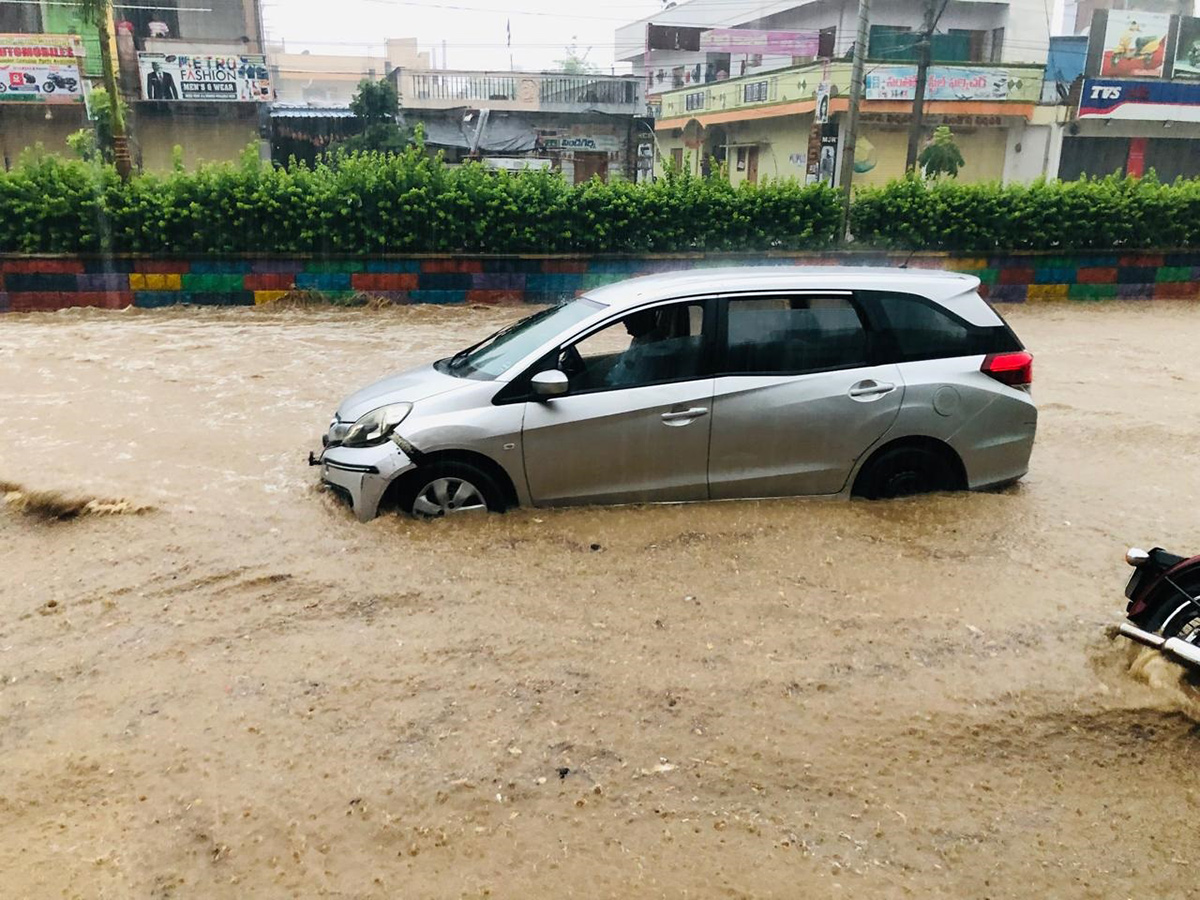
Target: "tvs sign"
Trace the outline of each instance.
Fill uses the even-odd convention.
[[[1079,112],[1079,118],[1118,119],[1122,120],[1200,122],[1200,84],[1156,81],[1136,81],[1101,79],[1086,79],[1083,86]]]

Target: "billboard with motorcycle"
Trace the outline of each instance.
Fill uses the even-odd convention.
[[[1108,10],[1099,73],[1103,77],[1126,78],[1161,78],[1164,72],[1171,21],[1170,14],[1127,10]]]
[[[84,51],[78,35],[52,35],[0,34],[0,102],[50,103],[57,104],[84,103],[84,84],[81,74],[80,63]]]
[[[1200,79],[1200,18],[1188,17],[1180,17],[1179,22],[1177,46],[1174,64],[1174,77],[1178,79],[1186,79],[1193,80]]]

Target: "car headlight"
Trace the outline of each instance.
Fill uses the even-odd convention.
[[[405,419],[412,409],[412,403],[396,403],[379,408],[360,417],[350,428],[343,439],[342,445],[346,447],[368,447],[382,443],[389,438],[396,427]]]

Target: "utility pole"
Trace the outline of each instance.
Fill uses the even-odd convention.
[[[924,122],[924,107],[929,68],[932,60],[932,37],[948,4],[948,0],[924,0],[924,21],[917,45],[918,64],[912,118],[909,131],[905,170],[909,173],[916,168]]]
[[[843,197],[842,238],[846,237],[848,233],[855,156],[861,103],[864,90],[864,72],[870,21],[870,0],[859,0],[857,33],[854,48],[850,96],[842,150],[840,178],[840,187]]]
[[[81,0],[81,11],[84,18],[97,26],[105,88],[110,100],[114,163],[119,176],[124,181],[128,181],[132,171],[132,161],[129,149],[125,118],[117,78],[117,57],[113,11],[111,0]]]

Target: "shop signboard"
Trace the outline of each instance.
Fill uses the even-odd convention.
[[[1003,101],[1009,98],[1010,81],[1006,70],[932,66],[928,72],[925,96],[926,100],[951,101]],[[876,66],[867,72],[865,95],[868,100],[912,100],[916,97],[917,66],[899,65]]]
[[[1161,78],[1164,71],[1171,17],[1167,14],[1127,10],[1108,10],[1099,73],[1103,77],[1124,78]]]
[[[1179,22],[1177,46],[1173,69],[1173,78],[1180,79],[1200,80],[1200,18],[1190,17],[1180,17]]]
[[[85,86],[81,75],[80,62],[84,53],[79,37],[74,35],[16,34],[2,34],[0,38],[0,102],[16,102],[52,104],[83,104]]]
[[[547,135],[542,138],[543,147],[547,150],[560,151],[611,152],[618,152],[621,148],[621,143],[619,139],[610,135]]]
[[[265,102],[272,99],[269,73],[264,56],[222,56],[139,52],[138,57],[142,96],[145,100],[170,101]]]
[[[1086,79],[1081,94],[1079,118],[1088,118],[1172,122],[1200,122],[1200,83],[1160,81],[1132,81],[1109,79]]]
[[[816,57],[819,52],[820,35],[818,31],[771,31],[747,29],[710,29],[700,35],[700,51],[718,53],[759,54],[767,56],[787,56]]]

